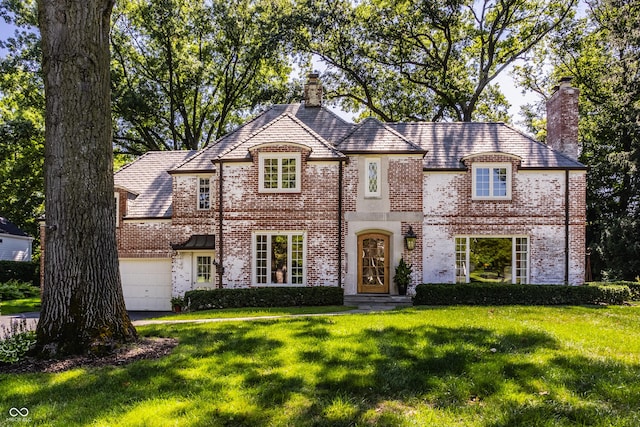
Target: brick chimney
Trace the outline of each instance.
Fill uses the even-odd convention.
[[[322,104],[322,97],[323,93],[322,86],[319,80],[319,74],[315,73],[308,74],[308,79],[304,86],[304,99],[305,107],[320,107]]]
[[[581,148],[578,141],[578,100],[579,90],[571,85],[572,77],[564,77],[560,79],[559,85],[554,88],[554,92],[548,100],[546,104],[547,120],[547,144],[556,150],[564,154],[572,159],[577,160],[580,153]]]

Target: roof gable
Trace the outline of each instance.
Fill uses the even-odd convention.
[[[424,169],[429,170],[455,170],[466,169],[461,159],[478,154],[489,152],[497,152],[510,154],[522,158],[521,167],[533,169],[585,169],[584,165],[567,157],[548,146],[533,139],[513,128],[503,123],[489,123],[457,122],[451,123],[418,122],[414,123],[396,123],[387,125],[422,147],[427,153],[424,159]]]
[[[331,144],[294,116],[287,112],[268,123],[249,136],[227,150],[219,154],[215,159],[234,160],[247,160],[251,157],[250,150],[256,147],[277,143],[289,143],[308,147],[311,151],[308,159],[335,159],[345,157],[333,148]]]
[[[278,104],[272,106],[231,132],[219,139],[213,144],[201,150],[197,155],[175,168],[172,172],[175,173],[214,170],[212,162],[219,158],[221,154],[227,152],[255,134],[267,125],[285,114],[307,127],[312,132],[332,146],[342,139],[355,127],[352,123],[348,123],[329,110],[324,107],[316,108],[305,108],[303,104]]]
[[[367,118],[357,126],[337,146],[342,152],[349,153],[379,152],[392,153],[425,153],[424,149],[417,145],[400,133],[374,118]]]

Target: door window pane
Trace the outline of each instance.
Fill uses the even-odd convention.
[[[362,283],[369,286],[385,286],[385,240],[381,238],[365,238],[362,243],[362,269]]]
[[[211,256],[197,256],[197,274],[196,283],[211,283],[211,267],[212,263],[211,260]]]

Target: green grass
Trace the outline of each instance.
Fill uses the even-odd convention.
[[[74,370],[57,374],[0,375],[0,425],[11,407],[28,408],[30,424],[54,426],[347,426],[640,426],[640,310],[636,307],[505,307],[461,307],[415,308],[381,313],[196,324],[155,325],[138,328],[144,336],[175,336],[181,342],[170,356],[154,361],[143,361],[122,367]]]
[[[216,318],[238,318],[295,315],[300,314],[320,314],[340,312],[352,310],[356,307],[340,306],[318,306],[314,307],[296,307],[274,308],[244,308],[222,309],[188,312],[158,317],[152,320],[194,320]]]
[[[29,312],[35,312],[40,310],[41,301],[39,297],[28,298],[4,301],[0,302],[0,314],[4,315],[8,315]]]

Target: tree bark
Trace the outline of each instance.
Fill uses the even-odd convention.
[[[41,36],[46,103],[45,134],[45,176],[46,236],[44,247],[44,279],[41,314],[37,329],[37,350],[42,354],[53,355],[106,352],[119,345],[136,339],[137,335],[126,310],[120,280],[115,229],[115,213],[112,148],[112,129],[110,103],[110,74],[109,29],[113,0],[38,0],[38,7]]]

